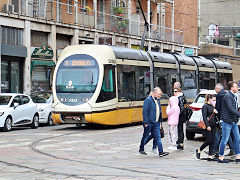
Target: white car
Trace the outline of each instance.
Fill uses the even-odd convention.
[[[28,125],[29,125],[34,129],[38,127],[39,123],[39,115],[37,106],[28,95],[12,93],[0,93],[0,128],[3,128],[4,131],[9,131],[11,130],[13,126]]]
[[[197,126],[199,122],[202,117],[202,110],[201,112],[202,107],[204,104],[206,94],[216,94],[215,90],[202,90],[197,96],[193,102],[193,103],[188,106],[193,110],[192,116],[186,124],[186,135],[187,139],[192,140],[194,139],[196,133],[202,134],[201,133],[201,129]]]
[[[39,116],[39,123],[43,123],[51,126],[52,124],[53,126],[52,111],[52,97],[51,93],[47,92],[36,92],[38,93],[33,93],[30,95],[34,103],[36,103],[38,108]]]

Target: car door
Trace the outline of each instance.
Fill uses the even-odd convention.
[[[11,112],[12,117],[13,125],[18,123],[24,119],[23,111],[22,100],[21,102],[21,97],[22,96],[18,95],[14,97],[11,105],[12,109],[12,114]],[[18,103],[19,105],[16,107],[14,107],[14,103]]]
[[[33,103],[31,103],[30,98],[28,96],[22,95],[22,99],[23,105],[22,105],[23,107],[24,119],[30,122],[33,118],[35,112],[35,108],[33,107],[35,107]]]

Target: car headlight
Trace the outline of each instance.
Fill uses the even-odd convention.
[[[5,112],[0,112],[0,116],[2,116],[4,113]]]
[[[46,109],[44,108],[40,108],[40,112],[44,111]]]

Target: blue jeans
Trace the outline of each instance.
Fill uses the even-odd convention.
[[[161,141],[160,127],[160,123],[158,122],[156,123],[149,123],[147,127],[146,128],[143,124],[144,130],[143,135],[141,141],[141,143],[139,149],[140,151],[144,151],[144,146],[146,143],[146,139],[147,141],[148,137],[152,135],[154,139],[154,140],[157,144],[159,153],[164,151],[163,150],[163,149]]]
[[[149,141],[153,139],[153,145],[152,149],[156,149],[157,147],[157,142],[155,138],[154,140],[153,134],[151,134],[146,138],[144,146],[145,145],[149,142]],[[160,135],[161,135],[161,134],[160,133]]]
[[[229,138],[231,132],[232,130],[234,140],[234,144],[235,154],[238,155],[239,155],[239,129],[237,123],[233,122],[229,123],[230,122],[224,122],[223,120],[222,125],[222,138],[220,144],[219,151],[219,155],[222,156],[224,155],[224,150]]]
[[[219,130],[220,129],[216,130],[214,142],[213,147],[213,152],[218,152],[220,142],[221,138],[222,131],[221,129]],[[233,135],[233,134],[231,131],[229,138],[228,143],[227,143],[231,151],[234,151],[233,137],[232,139]]]

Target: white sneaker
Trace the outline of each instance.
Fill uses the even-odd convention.
[[[171,150],[177,150],[177,147],[173,146],[169,146],[168,149]]]
[[[159,154],[158,150],[156,149],[158,148],[154,148],[153,150],[152,148],[152,152],[155,154]]]

